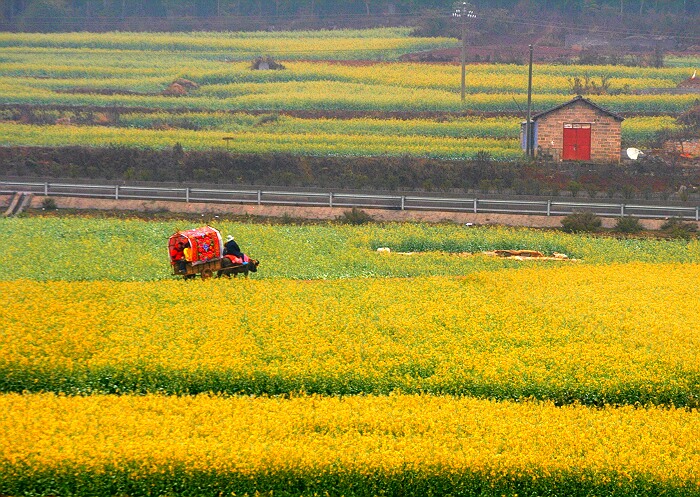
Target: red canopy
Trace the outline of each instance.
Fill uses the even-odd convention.
[[[219,231],[209,226],[202,227],[183,231],[179,231],[170,236],[168,246],[171,264],[175,262],[172,255],[177,246],[178,242],[184,243],[184,255],[186,260],[194,265],[199,264],[213,260],[217,260],[222,257],[223,249],[223,243],[221,235]]]

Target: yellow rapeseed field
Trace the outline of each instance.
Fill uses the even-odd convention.
[[[368,496],[380,480],[403,479],[405,485],[423,485],[440,493],[476,484],[511,490],[522,484],[541,489],[571,488],[582,495],[592,486],[597,496],[640,488],[663,489],[679,495],[696,495],[700,486],[700,413],[683,409],[589,408],[576,405],[557,407],[549,403],[519,403],[424,395],[335,397],[301,396],[288,399],[208,396],[170,397],[156,395],[67,397],[50,394],[23,395],[9,394],[0,397],[0,461],[6,488],[18,491],[30,487],[33,480],[53,480],[58,488],[78,488],[83,493],[100,492],[126,477],[133,493],[153,492],[165,479],[175,489],[178,484],[197,485],[207,494],[242,489],[265,491],[291,490],[301,482],[309,493],[322,490],[332,478],[338,495],[349,492],[355,482],[363,485],[355,491]]]
[[[394,279],[366,278],[335,281],[245,280],[199,282],[169,281],[149,283],[83,282],[0,282],[0,292],[15,304],[1,315],[0,324],[5,333],[0,335],[2,391],[45,390],[72,392],[151,392],[189,393],[207,391],[274,394],[301,391],[332,394],[385,393],[394,390],[475,395],[494,398],[535,397],[565,403],[576,401],[591,405],[652,403],[697,406],[700,395],[700,323],[696,297],[700,291],[700,264],[641,264],[586,266],[566,262],[564,266],[481,273],[468,276]]]

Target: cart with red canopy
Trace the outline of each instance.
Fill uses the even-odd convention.
[[[223,253],[223,242],[220,232],[216,229],[208,226],[177,232],[170,236],[168,244],[170,261],[174,275],[182,275],[185,279],[194,277],[199,273],[203,279],[211,278],[215,271],[220,270]]]

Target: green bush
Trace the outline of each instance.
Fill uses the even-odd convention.
[[[355,207],[354,207],[349,211],[344,211],[343,216],[338,218],[339,221],[344,224],[359,225],[368,223],[373,221],[372,217],[364,211]]]
[[[697,224],[685,222],[678,218],[671,218],[662,224],[661,230],[674,238],[690,239],[693,233],[697,232]]]
[[[57,205],[54,199],[49,197],[45,197],[42,201],[42,208],[45,210],[49,210],[49,211],[57,209]]]
[[[614,228],[615,231],[623,233],[636,233],[643,230],[643,227],[638,219],[633,217],[622,217],[618,219]]]
[[[602,222],[599,216],[591,212],[574,212],[564,218],[561,222],[563,231],[571,233],[590,232],[598,231],[602,227]]]

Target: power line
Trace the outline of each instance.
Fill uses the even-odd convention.
[[[47,24],[72,27],[76,24],[90,23],[101,26],[118,26],[136,21],[159,23],[182,22],[189,22],[200,25],[221,26],[243,24],[261,24],[272,25],[276,22],[293,21],[361,21],[394,20],[416,20],[426,16],[426,13],[398,13],[394,14],[340,14],[336,15],[326,14],[313,15],[307,14],[291,15],[200,17],[177,16],[179,17],[105,16],[88,17],[84,16],[40,17],[22,21],[22,27],[41,27]],[[652,37],[661,36],[690,41],[700,41],[700,36],[691,35],[665,31],[654,32],[626,29],[597,29],[594,33],[587,27],[547,21],[538,21],[530,19],[520,19],[486,13],[479,13],[479,19],[513,25],[544,29],[556,29],[607,36],[639,36]],[[444,13],[445,20],[450,17],[451,13]]]
[[[481,18],[494,21],[499,21],[508,24],[519,25],[537,28],[561,29],[586,33],[599,34],[614,36],[616,35],[637,36],[668,36],[680,39],[696,40],[700,40],[700,36],[687,35],[665,32],[651,32],[635,30],[611,29],[597,29],[593,32],[587,27],[580,27],[569,24],[561,24],[553,22],[539,22],[531,20],[515,19],[509,19],[501,17],[484,14]]]

